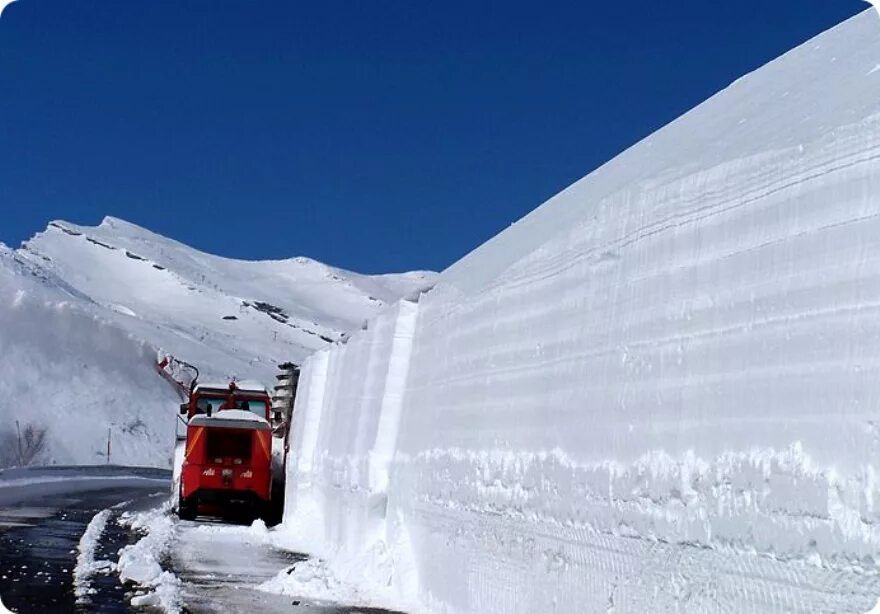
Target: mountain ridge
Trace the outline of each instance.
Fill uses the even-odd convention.
[[[23,420],[49,428],[49,446],[42,462],[87,463],[103,459],[109,428],[114,434],[114,462],[165,466],[173,439],[176,393],[154,373],[157,357],[169,354],[198,366],[204,377],[271,380],[278,362],[299,362],[313,352],[332,344],[398,299],[419,294],[432,286],[435,273],[421,271],[377,276],[363,275],[301,257],[277,261],[242,261],[209,254],[120,219],[108,217],[94,228],[55,220],[16,250],[0,244],[0,355],[0,399],[28,398],[34,408]],[[6,414],[16,401],[0,403],[0,423],[14,424],[13,416]]]

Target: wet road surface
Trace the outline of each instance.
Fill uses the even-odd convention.
[[[95,477],[85,492],[64,492],[64,485],[56,482],[25,486],[17,490],[0,488],[0,569],[0,595],[5,606],[14,612],[92,613],[151,612],[151,608],[133,608],[129,601],[136,589],[121,585],[116,572],[94,574],[89,581],[94,593],[77,603],[73,582],[79,542],[90,521],[100,511],[110,508],[111,514],[95,552],[95,559],[117,562],[119,549],[143,537],[115,521],[123,512],[154,509],[167,499],[169,483],[162,481],[167,472],[148,472],[143,476],[153,480],[136,483],[126,481],[100,486]],[[240,529],[202,519],[198,522],[180,522],[168,566],[182,581],[183,612],[189,614],[245,614],[281,612],[293,614],[395,614],[385,610],[314,601],[256,591],[255,586],[308,557],[274,548],[265,541],[242,539]],[[66,475],[64,468],[55,471],[45,470],[20,476],[0,474],[0,481],[33,476],[55,478]]]
[[[164,496],[168,488],[155,486],[149,487],[114,487],[87,492],[36,498],[0,509],[0,592],[5,606],[16,612],[85,612],[112,613],[132,611],[125,597],[125,590],[119,583],[116,574],[96,574],[91,584],[96,591],[85,603],[77,604],[74,594],[73,576],[79,540],[94,515],[104,509],[117,506],[98,547],[97,557],[115,560],[118,549],[129,543],[130,535],[127,529],[118,526],[114,519],[121,511],[144,509],[158,505],[157,493]]]

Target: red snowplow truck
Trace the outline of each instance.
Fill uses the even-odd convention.
[[[227,384],[200,383],[191,390],[189,402],[180,405],[180,414],[187,416],[185,450],[180,476],[178,514],[181,519],[193,519],[198,515],[209,515],[227,518],[263,518],[268,522],[275,521],[272,497],[272,429],[270,413],[271,400],[266,388],[255,382],[234,382]]]

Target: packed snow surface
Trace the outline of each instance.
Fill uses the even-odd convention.
[[[751,74],[570,187],[441,274],[435,288],[417,303],[404,301],[382,312],[346,342],[317,352],[306,361],[297,398],[284,533],[327,561],[336,578],[388,586],[417,610],[455,614],[512,614],[542,612],[867,612],[880,596],[880,197],[880,23],[872,10],[846,22]]]
[[[47,446],[37,461],[88,464],[107,461],[107,440],[111,439],[111,461],[122,464],[168,466],[175,434],[177,391],[158,377],[154,368],[158,354],[169,354],[200,367],[204,380],[217,379],[225,389],[229,377],[272,383],[276,363],[300,359],[337,339],[398,298],[430,287],[435,274],[420,272],[378,276],[359,275],[303,258],[264,262],[243,262],[206,254],[123,221],[108,217],[96,228],[56,221],[17,251],[0,244],[0,399],[0,437],[15,437],[14,420],[47,428]]]

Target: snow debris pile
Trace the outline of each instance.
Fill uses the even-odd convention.
[[[89,523],[78,544],[78,554],[73,576],[74,590],[78,603],[84,603],[87,595],[97,592],[90,585],[91,578],[97,573],[106,573],[113,569],[113,562],[106,560],[96,560],[96,550],[109,518],[112,514],[111,510],[103,510],[94,516]]]
[[[119,519],[120,524],[146,533],[139,541],[120,550],[117,567],[121,583],[133,583],[146,590],[130,599],[133,607],[151,606],[160,608],[166,612],[172,613],[181,611],[180,588],[181,582],[173,573],[163,570],[161,563],[168,555],[174,539],[174,524],[169,513],[169,506],[166,505],[146,512],[136,513],[125,512]]]
[[[381,589],[415,611],[473,614],[552,612],[866,612],[880,597],[880,421],[877,416],[880,339],[880,91],[880,27],[873,13],[858,16],[749,75],[564,191],[444,272],[418,303],[403,301],[381,313],[348,340],[313,354],[304,364],[296,403],[285,521],[280,530],[285,539],[326,560],[291,572],[297,591],[333,578]]]
[[[309,559],[297,563],[282,571],[275,577],[258,586],[257,590],[294,597],[319,604],[323,602],[333,603],[358,604],[364,607],[374,605],[351,585],[339,581],[322,561],[317,559]]]
[[[277,363],[301,358],[337,339],[397,299],[430,287],[436,274],[423,272],[375,276],[359,275],[303,258],[261,262],[236,261],[206,254],[110,216],[95,228],[56,221],[17,251],[0,244],[0,397],[12,400],[0,406],[0,444],[16,434],[9,430],[16,399],[27,398],[30,409],[22,427],[46,428],[46,441],[35,462],[67,464],[105,463],[109,437],[112,463],[168,467],[174,436],[175,407],[179,401],[176,391],[156,376],[156,355],[172,355],[201,367],[203,377],[272,380]]]

